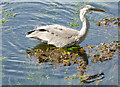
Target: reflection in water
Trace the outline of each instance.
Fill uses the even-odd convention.
[[[98,74],[86,77],[87,78],[81,81],[81,82],[85,83],[89,83],[94,82],[100,80],[101,81],[104,77],[104,73],[99,73],[101,74]]]

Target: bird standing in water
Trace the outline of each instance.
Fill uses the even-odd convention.
[[[86,5],[85,7],[80,10],[80,18],[82,23],[82,27],[80,31],[68,28],[67,27],[56,24],[52,25],[38,27],[34,30],[32,30],[28,32],[27,33],[26,37],[34,38],[35,39],[40,40],[40,42],[47,44],[56,46],[57,47],[66,47],[75,46],[79,46],[79,45],[86,37],[89,30],[90,25],[86,17],[85,17],[88,12],[92,11],[105,12],[104,10],[97,9],[94,7],[90,5]]]

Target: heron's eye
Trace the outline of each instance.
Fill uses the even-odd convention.
[[[95,9],[91,8],[89,10],[91,11]]]

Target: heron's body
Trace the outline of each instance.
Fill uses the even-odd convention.
[[[37,39],[44,43],[56,46],[57,47],[68,47],[73,45],[77,45],[78,46],[85,38],[86,37],[89,30],[89,23],[87,19],[85,17],[86,13],[89,11],[88,8],[85,8],[84,6],[84,8],[80,10],[80,18],[83,23],[82,27],[83,28],[79,31],[65,27],[66,26],[62,26],[57,24],[45,26],[38,27],[34,30],[28,32],[28,35],[25,36],[28,37],[32,38]],[[95,8],[89,5],[85,7],[87,7]],[[102,9],[101,11],[103,11]]]

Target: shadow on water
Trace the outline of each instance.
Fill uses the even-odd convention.
[[[63,48],[59,48],[49,45],[43,44],[39,44],[37,45],[31,49],[27,50],[29,49],[26,49],[26,53],[29,55],[31,56],[29,57],[36,57],[38,60],[40,65],[40,63],[50,62],[49,65],[54,65],[58,66],[59,65],[68,66],[75,65],[76,67],[77,72],[78,70],[78,75],[74,76],[77,78],[79,78],[80,82],[88,84],[90,83],[104,79],[104,73],[102,72],[103,73],[99,73],[92,75],[85,75],[85,73],[87,69],[88,63],[89,65],[88,60],[90,56],[88,56],[88,54],[86,52],[85,48],[79,47],[75,47]],[[65,78],[68,79],[70,78]],[[89,46],[88,48],[90,48]]]

